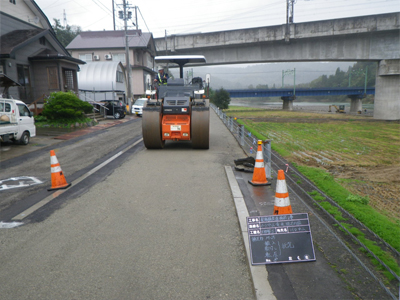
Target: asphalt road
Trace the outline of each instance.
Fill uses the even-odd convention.
[[[210,150],[192,150],[189,143],[169,143],[164,150],[146,150],[141,143],[127,151],[113,162],[79,183],[23,221],[25,225],[10,229],[0,229],[0,299],[255,299],[244,246],[232,197],[223,166],[231,165],[234,159],[243,156],[243,152],[227,130],[218,130],[222,124],[212,112]],[[57,156],[68,182],[81,177],[93,167],[116,153],[126,145],[130,145],[140,137],[140,120],[131,120],[120,126],[115,126],[101,133],[48,146],[57,146]],[[49,159],[47,145],[23,162],[24,168],[10,165],[10,160],[3,161],[1,177],[22,176],[21,170],[29,170],[28,174],[43,180],[43,184],[17,189],[2,191],[3,216],[11,217],[16,203],[24,204],[32,198],[49,193],[45,190],[49,185]]]
[[[2,143],[0,147],[0,178],[3,182],[0,185],[5,184],[8,186],[19,184],[3,181],[12,178],[26,176],[35,178],[42,183],[25,188],[0,189],[1,193],[0,200],[0,214],[11,205],[19,204],[20,205],[29,198],[39,192],[51,187],[50,156],[50,150],[55,150],[57,158],[68,181],[70,182],[82,174],[86,169],[99,164],[105,160],[125,144],[132,140],[141,138],[141,118],[132,117],[132,119],[126,118],[121,121],[110,119],[88,130],[85,135],[71,139],[61,139],[63,136],[47,136],[43,135],[32,138],[30,143],[27,146]]]
[[[43,182],[35,185],[4,189],[0,183],[0,221],[8,222],[39,201],[50,198],[49,202],[21,220],[23,226],[7,229],[0,227],[0,299],[273,299],[385,299],[386,295],[313,213],[291,190],[291,202],[294,212],[307,212],[310,218],[316,257],[316,262],[250,266],[246,252],[248,245],[245,215],[272,215],[275,179],[269,187],[254,187],[248,184],[251,174],[234,172],[230,179],[226,171],[235,159],[245,157],[244,153],[216,115],[211,111],[210,150],[193,150],[189,143],[167,143],[164,150],[146,150],[141,141],[141,119],[134,117],[115,123],[111,120],[82,136],[67,140],[38,136],[27,146],[2,145],[0,160],[0,182],[12,177],[31,176]],[[51,186],[49,149],[54,149],[67,179],[73,185],[63,193],[46,191]],[[243,199],[242,207],[237,207],[237,191]],[[110,160],[108,164],[99,169],[100,164]],[[229,189],[233,181],[238,187]]]

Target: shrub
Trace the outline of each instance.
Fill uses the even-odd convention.
[[[51,94],[45,103],[42,114],[44,116],[51,121],[59,121],[59,122],[75,120],[77,121],[86,119],[84,113],[90,113],[93,109],[92,105],[86,102],[81,100],[72,92],[56,92]]]
[[[364,205],[367,205],[369,202],[369,198],[368,196],[364,197],[357,195],[349,194],[349,195],[346,199],[346,201],[354,202],[356,203],[360,203]]]
[[[230,96],[228,92],[222,88],[210,94],[210,101],[215,104],[215,105],[221,109],[227,109],[229,106],[230,100]]]
[[[47,120],[47,118],[45,116],[41,115],[36,115],[38,116],[34,116],[35,122],[35,123],[46,122]]]

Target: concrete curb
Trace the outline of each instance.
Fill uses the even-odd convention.
[[[225,166],[225,170],[235,204],[236,210],[245,247],[249,265],[251,276],[253,281],[253,285],[257,300],[276,300],[276,298],[269,283],[268,278],[268,273],[265,266],[261,265],[253,266],[251,263],[251,259],[249,245],[249,240],[248,236],[247,227],[246,217],[249,216],[245,202],[239,186],[237,182],[234,174],[230,166]]]

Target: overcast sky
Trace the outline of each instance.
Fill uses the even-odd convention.
[[[179,34],[216,31],[284,24],[286,20],[286,0],[203,0],[199,1],[177,0],[156,0],[152,1],[146,0],[128,1],[134,17],[134,6],[138,6],[138,21],[139,29],[152,32],[154,37],[161,37],[167,34]],[[76,25],[81,27],[83,31],[92,30],[113,30],[112,0],[35,0],[52,24],[54,18],[59,19],[64,26],[64,15],[68,25]],[[310,21],[395,12],[400,11],[400,0],[296,0],[294,7],[294,22],[297,23]],[[123,23],[116,12],[116,22],[117,29],[122,29]],[[122,10],[122,0],[115,0],[115,11]]]

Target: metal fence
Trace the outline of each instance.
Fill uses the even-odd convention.
[[[229,117],[221,110],[213,104],[210,104],[210,107],[215,111],[217,115],[236,139],[242,148],[248,156],[252,156],[255,158],[257,151],[257,144],[258,138],[256,137],[250,132],[245,129],[244,125],[239,124],[233,117]],[[262,145],[262,149],[267,178],[271,178],[271,140],[265,140]]]

